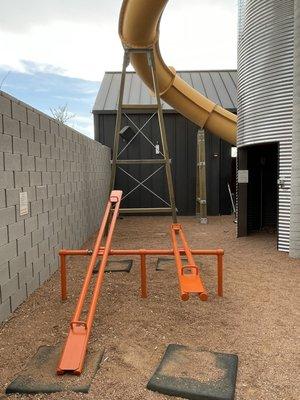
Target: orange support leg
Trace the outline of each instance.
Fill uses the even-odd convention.
[[[140,255],[141,261],[141,266],[140,264],[141,270],[141,297],[143,298],[147,298],[147,279],[146,260],[146,252],[145,250],[141,250],[141,257]]]
[[[67,339],[57,370],[58,375],[67,372],[79,375],[82,371],[89,338],[92,326],[100,291],[102,285],[105,267],[110,253],[112,238],[119,211],[122,194],[122,191],[112,191],[108,202],[106,208],[98,234],[90,260],[87,268],[87,272],[70,327],[69,333]],[[110,212],[114,204],[113,214],[107,237],[105,246],[103,249],[103,255],[92,297],[86,321],[81,321],[80,318],[89,287],[93,272],[93,269],[101,247],[101,244],[108,221]],[[65,265],[62,269],[62,276],[66,276]]]
[[[63,301],[67,299],[67,293],[66,268],[66,255],[63,254],[59,254],[60,258],[60,263],[61,281],[61,297]]]
[[[222,297],[223,295],[223,253],[221,253],[217,255],[217,261],[218,267],[217,265],[218,272],[217,270],[218,278],[218,296]]]

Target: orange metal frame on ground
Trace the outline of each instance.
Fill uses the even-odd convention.
[[[111,193],[101,224],[93,250],[70,250],[64,249],[59,252],[60,260],[61,282],[61,294],[62,300],[67,300],[67,279],[66,256],[90,256],[85,279],[70,326],[68,337],[57,369],[57,374],[71,373],[79,375],[82,371],[88,343],[104,276],[105,269],[109,256],[120,256],[125,255],[140,256],[141,292],[141,298],[147,298],[147,281],[146,256],[174,256],[177,269],[181,300],[188,300],[190,294],[197,294],[202,301],[206,301],[208,296],[201,278],[199,268],[195,263],[193,255],[212,256],[217,256],[217,282],[218,280],[217,292],[218,296],[223,296],[223,260],[224,250],[220,249],[191,250],[189,247],[181,225],[179,224],[171,224],[172,249],[148,249],[126,250],[115,250],[111,249],[112,239],[119,211],[122,194],[122,192],[113,190]],[[80,318],[89,288],[95,264],[98,257],[102,257],[87,316],[86,321],[82,321]],[[101,246],[105,230],[109,223],[109,216],[112,211],[112,215],[105,246]],[[182,260],[182,256],[187,257],[188,265],[183,265]],[[180,247],[178,242],[182,242]]]

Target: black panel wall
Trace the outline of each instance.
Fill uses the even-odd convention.
[[[172,162],[172,169],[176,200],[176,205],[181,215],[195,215],[196,189],[196,171],[197,137],[198,127],[177,113],[164,113],[170,155]],[[206,134],[207,195],[209,215],[230,214],[231,210],[229,195],[227,191],[227,184],[231,179],[231,146],[213,135]],[[116,114],[94,114],[95,130],[95,139],[112,148],[113,144]],[[134,159],[143,158],[159,158],[155,153],[154,149],[140,133],[135,140],[125,150],[122,154],[122,158],[130,158]],[[165,205],[145,189],[140,187],[124,200],[123,207],[161,207]],[[167,200],[167,185],[163,170],[144,183],[162,198]],[[158,166],[147,165],[143,166],[130,165],[121,167],[127,172],[133,175],[140,181],[147,178]],[[143,130],[148,137],[154,144],[158,142],[162,151],[157,117],[155,115]],[[124,172],[118,170],[116,182],[116,187],[123,189],[125,195],[136,186],[136,182]],[[127,125],[136,131],[135,123],[139,128],[146,122],[151,114],[133,113],[129,114],[132,123],[124,116],[122,126]],[[121,150],[126,146],[127,142],[121,139]]]

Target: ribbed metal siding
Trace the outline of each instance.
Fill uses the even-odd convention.
[[[293,83],[293,0],[240,0],[239,27],[238,78],[238,147],[262,143],[279,141],[279,176],[286,178],[286,185],[284,189],[279,189],[279,221],[278,244],[279,250],[288,251],[289,245],[290,195],[292,133]]]
[[[295,40],[294,47],[294,96],[293,135],[292,168],[292,173],[291,184],[292,188],[291,193],[291,216],[290,239],[290,257],[300,258],[300,0],[295,0],[294,5],[294,36]]]

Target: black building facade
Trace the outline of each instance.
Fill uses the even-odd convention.
[[[195,215],[196,203],[197,139],[198,127],[164,103],[163,106],[165,123],[170,154],[176,203],[179,215]],[[157,115],[152,115],[156,112],[152,107],[154,100],[149,91],[135,73],[127,73],[125,88],[124,102],[133,106],[123,117],[122,126],[129,126],[132,132],[136,132],[144,126],[141,133],[128,145],[129,137],[120,138],[120,159],[144,159],[161,158],[156,152],[157,147],[162,151]],[[234,186],[235,180],[235,164],[231,156],[231,145],[208,132],[206,138],[206,169],[207,191],[207,205],[208,215],[231,214],[231,206],[227,183]],[[165,175],[163,168],[148,179],[147,178],[158,169],[158,165],[123,165],[117,170],[116,187],[123,190],[124,196],[131,191],[133,192],[124,199],[123,208],[142,207],[165,207],[163,200],[168,200],[167,187]],[[95,131],[95,139],[112,148],[113,144],[117,107],[120,73],[105,73],[93,110]],[[217,103],[234,112],[236,111],[236,71],[193,71],[180,73],[181,77],[197,89]],[[151,191],[157,194],[159,198],[155,196],[142,185],[147,186]],[[134,190],[137,185],[146,179],[144,183]]]

